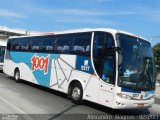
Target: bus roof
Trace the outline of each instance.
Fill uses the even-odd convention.
[[[38,35],[25,36],[9,37],[12,38],[17,38],[30,37],[43,36],[54,35],[65,34],[76,33],[89,32],[100,31],[104,32],[108,32],[114,35],[114,34],[119,33],[120,33],[136,37],[143,39],[147,41],[148,41],[148,40],[144,38],[134,34],[124,31],[115,29],[105,28],[93,28],[95,29],[89,28],[85,28],[81,29],[75,29],[62,31],[58,32],[60,31],[54,32],[49,32]]]

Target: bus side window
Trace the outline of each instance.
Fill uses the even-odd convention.
[[[55,39],[54,37],[48,37],[44,39],[43,40],[43,46],[45,50],[45,52],[53,52],[54,51],[54,47]]]
[[[19,39],[14,39],[13,41],[13,45],[12,50],[19,51],[21,50],[21,40]]]
[[[32,38],[30,44],[31,42],[31,51],[40,52],[40,47],[42,46],[41,43],[42,45],[42,40],[38,38]]]
[[[12,48],[12,40],[10,40],[12,39],[8,40],[7,45],[7,50],[11,50]]]
[[[72,49],[73,53],[73,54],[82,55],[89,55],[90,54],[91,44],[90,46],[91,42],[91,33],[83,33],[75,35],[74,41],[72,42],[74,42],[73,47],[73,51]]]
[[[57,53],[64,54],[69,54],[70,52],[71,44],[73,37],[72,35],[65,35],[63,36],[57,36],[56,39],[55,43],[54,48],[55,49]]]
[[[113,38],[111,35],[107,35],[107,38],[105,47],[108,49],[110,49],[114,47]]]
[[[21,50],[24,51],[28,51],[29,49],[29,44],[30,42],[28,38],[23,38],[22,41],[21,46]]]

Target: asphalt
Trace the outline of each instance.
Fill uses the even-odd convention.
[[[139,117],[141,115],[159,114],[160,116],[160,102],[159,98],[155,99],[156,104],[154,104],[152,108],[143,110],[115,110],[93,103],[85,101],[83,105],[77,105],[73,104],[70,100],[68,100],[66,95],[53,90],[48,89],[43,87],[32,84],[27,82],[17,83],[12,79],[8,77],[4,74],[0,72],[0,120],[1,118],[1,114],[3,114],[2,118],[3,117],[7,117],[3,115],[10,114],[18,114],[18,119],[19,117],[24,119],[25,120],[40,120],[57,119],[64,120],[70,119],[70,120],[74,119],[78,120],[87,119],[88,115],[98,114],[99,115],[116,116],[116,115],[125,116],[123,115],[131,116],[135,116]],[[17,117],[16,115],[12,117]]]

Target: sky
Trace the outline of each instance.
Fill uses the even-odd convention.
[[[72,29],[89,28],[110,28],[122,30],[130,32],[146,38],[151,40],[152,44],[155,44],[160,41],[160,37],[154,37],[156,36],[160,36],[160,0],[0,0],[0,26],[6,26],[10,28],[18,28],[36,31],[44,32],[59,31]]]

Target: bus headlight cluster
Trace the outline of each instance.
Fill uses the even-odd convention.
[[[117,93],[117,96],[124,99],[129,99],[130,101],[131,97],[130,96],[125,94],[119,93]]]

